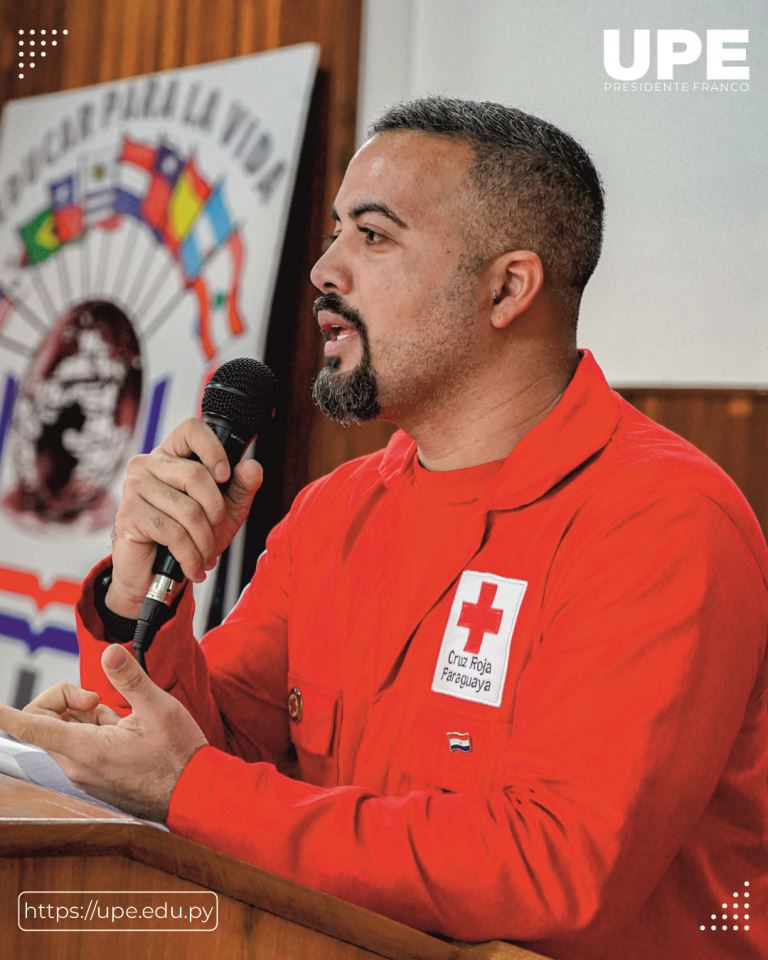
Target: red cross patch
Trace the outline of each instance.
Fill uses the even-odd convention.
[[[527,582],[474,571],[463,571],[458,584],[439,652],[432,685],[433,691],[498,707],[501,703],[512,637]]]

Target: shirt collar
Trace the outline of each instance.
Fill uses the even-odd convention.
[[[579,350],[580,360],[572,378],[556,406],[520,440],[490,484],[483,501],[486,509],[510,509],[530,503],[541,497],[605,446],[616,429],[620,416],[620,398],[610,387],[590,350]],[[397,431],[390,440],[379,467],[381,478],[386,485],[409,468],[416,453],[416,442],[402,431]]]

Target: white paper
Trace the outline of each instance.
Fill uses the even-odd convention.
[[[90,795],[73,784],[49,754],[40,748],[9,739],[0,733],[0,773],[29,782],[71,797],[85,801],[111,811],[122,814],[128,813],[104,801]],[[165,826],[153,821],[144,820],[143,822],[167,831]]]

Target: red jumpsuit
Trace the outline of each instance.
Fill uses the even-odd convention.
[[[211,742],[192,757],[173,791],[167,823],[171,831],[422,929],[468,940],[512,939],[567,960],[674,958],[754,960],[768,956],[768,713],[766,709],[767,551],[758,524],[735,485],[699,451],[643,416],[610,390],[590,353],[585,353],[560,403],[499,463],[440,475],[420,468],[411,438],[396,433],[386,450],[347,464],[301,491],[288,515],[272,532],[251,583],[226,621],[197,644],[191,633],[191,590],[156,638],[147,658],[150,675],[191,710]],[[126,709],[99,669],[104,628],[93,606],[91,574],[78,610],[83,683],[118,709]]]

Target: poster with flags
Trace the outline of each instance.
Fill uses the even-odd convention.
[[[23,704],[45,686],[78,678],[73,610],[82,577],[108,550],[126,460],[132,455],[150,451],[181,419],[196,413],[201,389],[214,370],[229,358],[263,355],[272,296],[318,56],[316,44],[304,44],[275,51],[7,103],[0,131],[0,702]],[[238,539],[227,567],[225,608],[237,597],[243,540]],[[204,629],[214,581],[195,586],[197,635]]]

